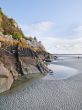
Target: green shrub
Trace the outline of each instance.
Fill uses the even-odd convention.
[[[12,32],[12,37],[15,39],[19,39],[23,37],[20,33],[19,33],[14,32],[13,34]]]

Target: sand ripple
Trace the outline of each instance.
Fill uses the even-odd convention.
[[[82,110],[82,76],[80,73],[79,76],[79,81],[77,77],[74,78],[74,80],[72,79],[56,81],[52,80],[54,81],[48,80],[41,80],[35,81],[30,85],[19,92],[17,92],[10,94],[6,96],[7,95],[3,96],[0,96],[0,110]]]
[[[33,81],[29,86],[27,85],[19,91],[17,92],[1,96],[0,97],[0,110],[82,110],[82,72],[74,76],[64,80],[48,80],[40,79],[42,80]],[[79,64],[77,65],[81,65],[82,63],[77,63]],[[80,66],[78,66],[80,68],[81,70]]]

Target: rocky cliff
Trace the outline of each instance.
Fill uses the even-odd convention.
[[[20,80],[24,79],[24,78],[28,80],[28,76],[34,74],[44,74],[48,72],[48,68],[47,67],[44,63],[43,61],[45,58],[45,56],[47,53],[44,47],[40,41],[38,42],[35,36],[34,38],[31,37],[25,37],[21,29],[20,29],[15,21],[15,20],[8,18],[2,11],[2,9],[0,9],[0,93],[10,89],[13,83]]]

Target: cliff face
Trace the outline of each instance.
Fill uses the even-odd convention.
[[[28,76],[32,74],[36,74],[36,73],[40,74],[44,74],[48,72],[48,68],[47,67],[44,63],[43,60],[45,57],[46,52],[44,47],[41,43],[40,41],[39,43],[35,37],[34,38],[28,37],[26,38],[21,30],[18,26],[17,24],[14,20],[9,18],[5,15],[4,14],[0,8],[0,93],[10,89],[14,81],[18,81],[23,78],[26,78],[28,81]]]

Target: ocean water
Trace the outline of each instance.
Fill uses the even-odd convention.
[[[48,66],[49,69],[53,71],[53,73],[48,73],[48,75],[43,78],[46,79],[50,80],[54,80],[58,79],[56,80],[62,79],[66,79],[77,74],[78,74],[79,70],[76,68],[72,66],[71,68],[70,62],[71,63],[77,62],[77,63],[76,67],[78,64],[78,62],[82,61],[82,55],[80,54],[81,55],[77,54],[78,55],[70,54],[71,55],[67,54],[68,55],[64,54],[65,55],[61,54],[63,55],[56,55],[58,56],[57,60],[52,61]],[[66,61],[69,62],[68,65],[66,65]],[[63,60],[63,66],[61,63]]]
[[[43,79],[33,81],[32,83],[28,85],[28,82],[25,87],[20,90],[13,93],[14,92],[0,96],[0,110],[82,110],[82,59],[74,58],[72,58],[66,59],[60,59],[51,63],[49,66],[50,69],[53,69],[54,72],[52,73],[48,73],[48,75]],[[63,80],[59,80],[64,78],[68,78],[69,79]],[[71,75],[74,76],[75,74],[75,77],[69,78],[67,77],[71,77]],[[81,73],[78,73],[78,71],[79,69]],[[50,80],[51,77],[53,80]],[[58,80],[54,80],[55,79],[60,79]],[[49,78],[48,79],[48,80],[45,79]]]
[[[65,66],[57,65],[53,64],[49,64],[51,65],[47,65],[49,66],[47,67],[53,71],[53,73],[48,73],[48,75],[43,78],[46,79],[51,80],[55,80],[58,79],[56,80],[61,79],[65,79],[77,74],[78,72],[78,70],[76,69]]]
[[[61,60],[66,59],[75,59],[79,58],[82,59],[82,54],[56,54],[55,56],[59,57],[57,58],[59,59],[63,59]]]

